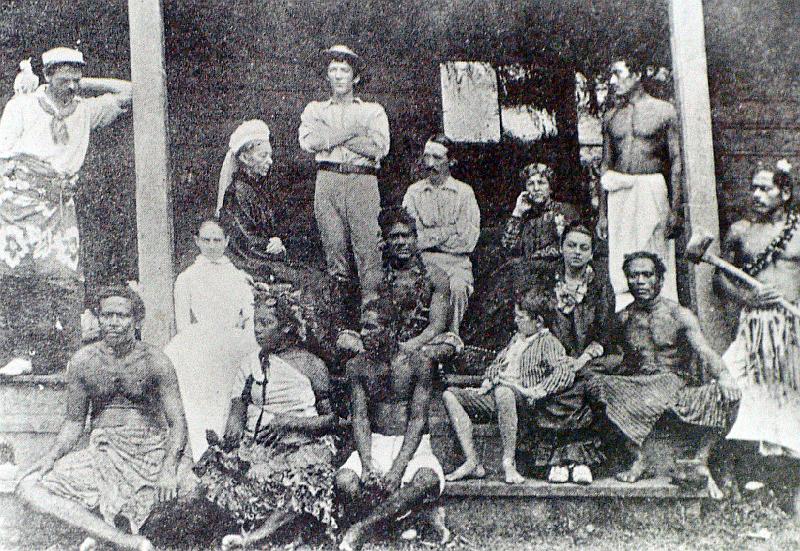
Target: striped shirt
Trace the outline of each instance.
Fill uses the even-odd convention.
[[[570,387],[574,381],[575,373],[573,368],[574,360],[568,356],[562,344],[547,329],[543,329],[537,333],[527,338],[527,344],[523,351],[519,354],[514,366],[510,365],[509,359],[513,360],[516,354],[509,354],[517,346],[519,339],[525,338],[518,334],[514,336],[508,346],[503,349],[487,369],[484,378],[491,381],[495,381],[509,370],[524,388],[538,387],[547,395],[552,395]]]

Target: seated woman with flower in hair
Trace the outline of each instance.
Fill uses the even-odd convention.
[[[325,363],[303,348],[312,313],[296,291],[285,285],[266,285],[256,283],[255,288],[255,334],[261,349],[243,360],[236,380],[223,442],[214,434],[209,434],[210,448],[195,468],[206,488],[206,497],[232,514],[244,530],[256,529],[247,535],[229,535],[223,538],[223,549],[254,545],[271,537],[278,529],[302,515],[308,515],[325,525],[330,534],[335,527],[333,512],[333,441],[330,433],[336,421],[329,399],[329,377]]]

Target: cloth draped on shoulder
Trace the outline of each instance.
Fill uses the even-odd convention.
[[[601,178],[601,186],[607,191],[609,268],[610,279],[616,294],[616,310],[619,312],[632,302],[633,298],[628,290],[627,283],[622,267],[625,255],[642,250],[657,254],[667,267],[662,295],[678,303],[674,240],[668,240],[665,235],[668,214],[670,210],[666,182],[662,174],[626,174],[608,170]]]

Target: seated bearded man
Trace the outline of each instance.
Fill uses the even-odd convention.
[[[339,343],[359,353],[346,365],[351,389],[351,411],[356,450],[336,474],[335,486],[353,521],[342,541],[340,549],[358,549],[381,522],[393,520],[441,494],[444,486],[444,472],[432,451],[427,426],[434,362],[451,356],[462,347],[460,339],[452,333],[446,333],[449,303],[449,284],[446,274],[434,266],[424,267],[416,249],[415,221],[404,208],[396,207],[382,211],[379,220],[385,242],[383,277],[378,289],[378,297],[367,305],[369,311],[365,317],[375,324],[365,328],[360,336],[344,334]],[[443,535],[446,539],[446,529],[440,525]]]
[[[145,550],[153,548],[150,541],[137,533],[159,501],[171,500],[178,494],[188,494],[195,488],[196,478],[189,472],[190,462],[183,454],[187,431],[175,371],[168,358],[155,348],[135,339],[135,334],[144,317],[144,305],[136,292],[124,287],[110,287],[99,292],[96,307],[102,340],[83,347],[72,357],[67,370],[66,418],[52,449],[23,472],[17,490],[19,497],[38,510],[122,548]],[[89,412],[91,427],[88,448],[77,449]],[[115,527],[114,522],[118,514],[128,519],[133,534],[128,534]],[[90,548],[91,537],[80,548]],[[98,509],[102,519],[92,513]]]
[[[623,267],[634,301],[619,314],[618,338],[622,340],[623,356],[622,363],[615,375],[586,372],[590,396],[602,405],[609,420],[625,436],[627,445],[636,459],[628,470],[617,475],[618,480],[633,483],[646,473],[650,466],[642,450],[642,445],[662,416],[669,412],[685,423],[715,429],[705,433],[695,457],[699,473],[707,477],[709,493],[716,498],[723,497],[707,469],[708,455],[721,430],[727,425],[730,403],[738,398],[738,391],[717,353],[709,345],[701,331],[698,319],[691,311],[660,295],[665,271],[664,263],[654,253],[639,251],[626,256]],[[691,370],[691,353],[696,354],[716,381],[700,386]]]

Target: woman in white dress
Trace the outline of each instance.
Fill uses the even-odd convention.
[[[258,349],[253,330],[253,294],[250,275],[235,267],[225,255],[228,239],[218,221],[210,219],[201,223],[194,240],[200,252],[193,264],[177,277],[174,288],[177,334],[164,349],[175,366],[187,421],[189,442],[194,460],[198,460],[207,448],[206,431],[212,430],[221,435],[226,424],[230,392],[241,360],[246,354]]]

